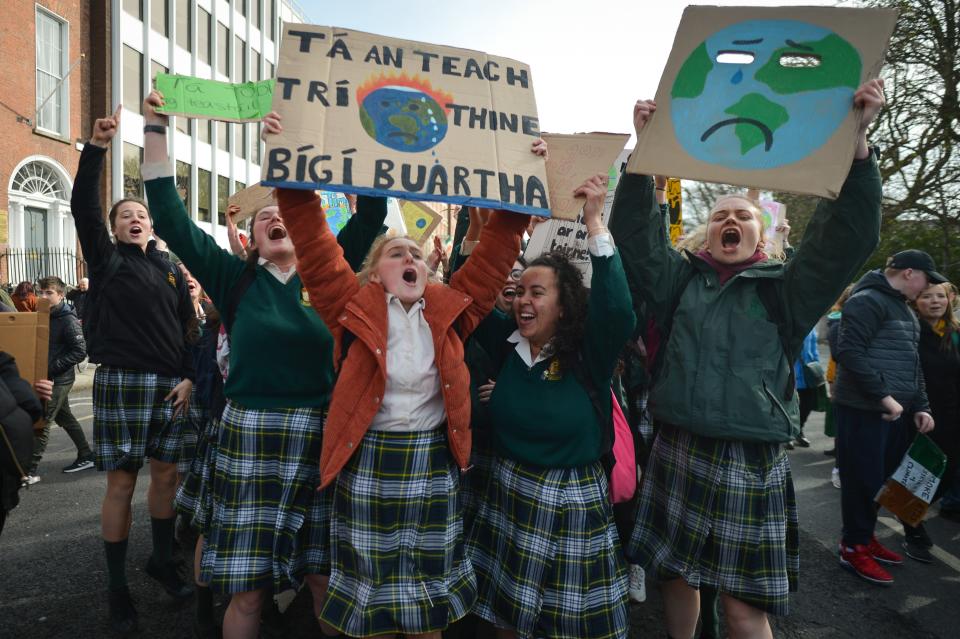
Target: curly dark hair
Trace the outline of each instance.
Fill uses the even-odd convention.
[[[554,251],[537,257],[528,264],[526,268],[541,267],[551,268],[556,276],[558,292],[558,303],[563,315],[552,341],[556,355],[562,369],[570,370],[577,365],[578,352],[583,341],[588,307],[588,290],[584,285],[582,272],[568,259],[566,251]]]

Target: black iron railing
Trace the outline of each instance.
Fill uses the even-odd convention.
[[[87,276],[86,262],[72,250],[67,248],[28,249],[18,248],[8,248],[0,252],[0,273],[5,281],[14,287],[25,280],[34,283],[44,277],[57,275],[68,285],[75,285],[80,278]]]

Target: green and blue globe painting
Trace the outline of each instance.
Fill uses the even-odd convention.
[[[404,152],[421,152],[433,148],[446,136],[448,125],[445,110],[429,93],[410,86],[382,86],[371,91],[365,96],[360,105],[360,117],[362,126],[368,135],[379,143],[393,150]]]
[[[738,169],[768,169],[791,164],[811,155],[832,137],[851,110],[853,95],[861,80],[862,62],[857,49],[834,32],[823,27],[795,20],[748,20],[719,30],[699,45],[682,64],[671,89],[671,108],[674,133],[682,148],[695,159]],[[718,56],[731,53],[740,54],[741,63],[718,62]]]

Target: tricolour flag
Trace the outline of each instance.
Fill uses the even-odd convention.
[[[919,434],[905,455],[898,468],[876,495],[876,501],[909,525],[916,526],[921,522],[936,491],[946,467],[946,457],[939,447],[926,435]]]

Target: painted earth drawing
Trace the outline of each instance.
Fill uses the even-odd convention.
[[[676,138],[687,153],[701,161],[739,169],[767,169],[791,164],[809,156],[832,137],[851,110],[853,95],[860,82],[862,63],[859,53],[849,42],[826,28],[795,20],[751,20],[729,26],[711,35],[693,51],[680,68],[671,90],[672,121]],[[749,63],[721,63],[716,60],[721,53],[747,53],[754,57]]]
[[[422,152],[435,147],[446,135],[448,128],[446,103],[452,102],[452,96],[432,89],[428,81],[400,76],[396,77],[380,76],[365,83],[357,91],[361,124],[368,135],[379,143],[394,150],[404,152]]]

